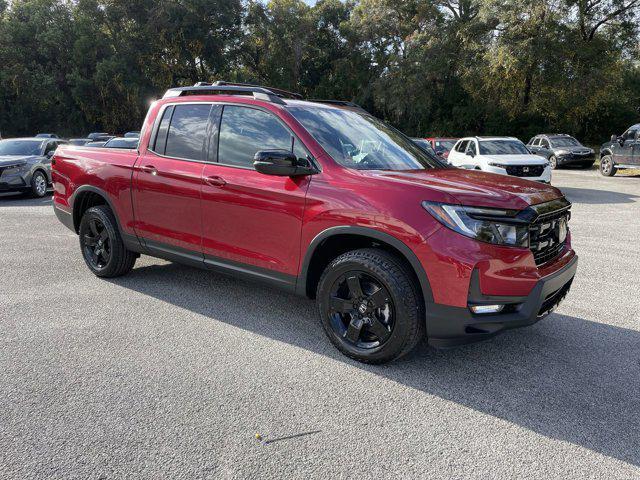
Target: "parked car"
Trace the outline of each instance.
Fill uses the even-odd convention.
[[[621,169],[640,169],[640,141],[639,137],[640,131],[640,123],[630,127],[620,136],[612,135],[610,141],[603,144],[600,149],[600,171],[603,176],[613,176]]]
[[[464,168],[525,178],[549,184],[551,180],[551,167],[545,159],[537,155],[532,154],[519,139],[512,137],[467,137],[459,140],[449,154],[448,161],[451,165]]]
[[[81,146],[91,142],[91,139],[87,138],[71,138],[73,139],[69,139],[68,143],[71,145]]]
[[[50,133],[40,133],[36,135],[35,138],[52,138],[57,139],[59,138],[58,135]]]
[[[552,169],[567,165],[577,165],[584,168],[589,168],[594,164],[595,158],[595,153],[593,149],[584,146],[578,140],[571,136],[566,134],[541,134],[532,138],[527,145],[530,151],[547,159]]]
[[[150,106],[138,150],[106,151],[63,146],[54,157],[54,211],[62,223],[79,235],[81,253],[89,269],[98,277],[116,277],[131,271],[139,255],[144,254],[256,280],[316,299],[321,323],[332,343],[344,354],[364,362],[379,363],[397,358],[412,350],[425,334],[433,346],[451,346],[489,338],[504,330],[533,324],[552,310],[568,293],[578,265],[568,228],[570,204],[558,189],[518,178],[452,168],[428,155],[407,137],[361,109],[333,103],[305,101],[260,87],[219,84],[172,89]]]
[[[135,138],[116,137],[106,142],[103,146],[106,148],[137,149],[139,139],[137,137]]]
[[[35,138],[20,138],[0,140],[0,192],[26,192],[35,197],[42,197],[46,195],[48,186],[51,182],[51,158],[57,147],[65,142],[58,139]]]
[[[124,137],[127,138],[139,138],[140,134],[140,132],[138,131],[132,131],[124,134]]]
[[[94,132],[87,135],[87,138],[94,142],[97,141],[107,141],[114,137],[114,135],[102,132]]]
[[[451,150],[459,138],[430,137],[424,139],[429,142],[436,153],[440,157],[446,160],[448,157]]]

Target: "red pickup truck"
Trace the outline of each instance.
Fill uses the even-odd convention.
[[[578,266],[568,227],[571,205],[557,188],[517,178],[451,168],[424,152],[407,137],[350,102],[303,100],[294,94],[262,87],[219,83],[172,89],[152,105],[144,124],[137,151],[61,146],[53,157],[54,210],[61,222],[79,235],[80,250],[90,270],[99,277],[115,277],[131,271],[140,253],[257,280],[316,299],[321,323],[329,338],[342,353],[364,362],[379,363],[395,359],[410,351],[425,334],[432,346],[451,346],[489,338],[504,330],[533,324],[552,310],[567,294]]]

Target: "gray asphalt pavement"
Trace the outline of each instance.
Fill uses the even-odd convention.
[[[55,220],[49,200],[0,197],[0,479],[63,478],[532,478],[640,478],[640,176],[603,178],[596,171],[558,171],[553,180],[574,203],[572,223],[574,245],[582,261],[571,294],[557,312],[531,328],[512,331],[486,343],[441,352],[423,345],[407,358],[382,367],[363,366],[340,355],[324,337],[312,302],[252,284],[143,256],[130,276],[108,282],[94,277],[82,262],[76,237]]]

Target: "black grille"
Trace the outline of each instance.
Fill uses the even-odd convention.
[[[530,248],[534,256],[535,261],[538,266],[548,262],[556,258],[562,251],[566,242],[566,236],[568,232],[568,222],[570,214],[567,207],[562,209],[539,216],[530,226]]]
[[[542,175],[544,171],[545,165],[519,165],[517,166],[507,166],[506,169],[507,174],[510,175],[520,177],[538,177]]]

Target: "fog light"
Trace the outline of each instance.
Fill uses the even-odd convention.
[[[479,305],[475,306],[470,306],[471,311],[476,314],[485,314],[498,313],[504,309],[504,305]]]

